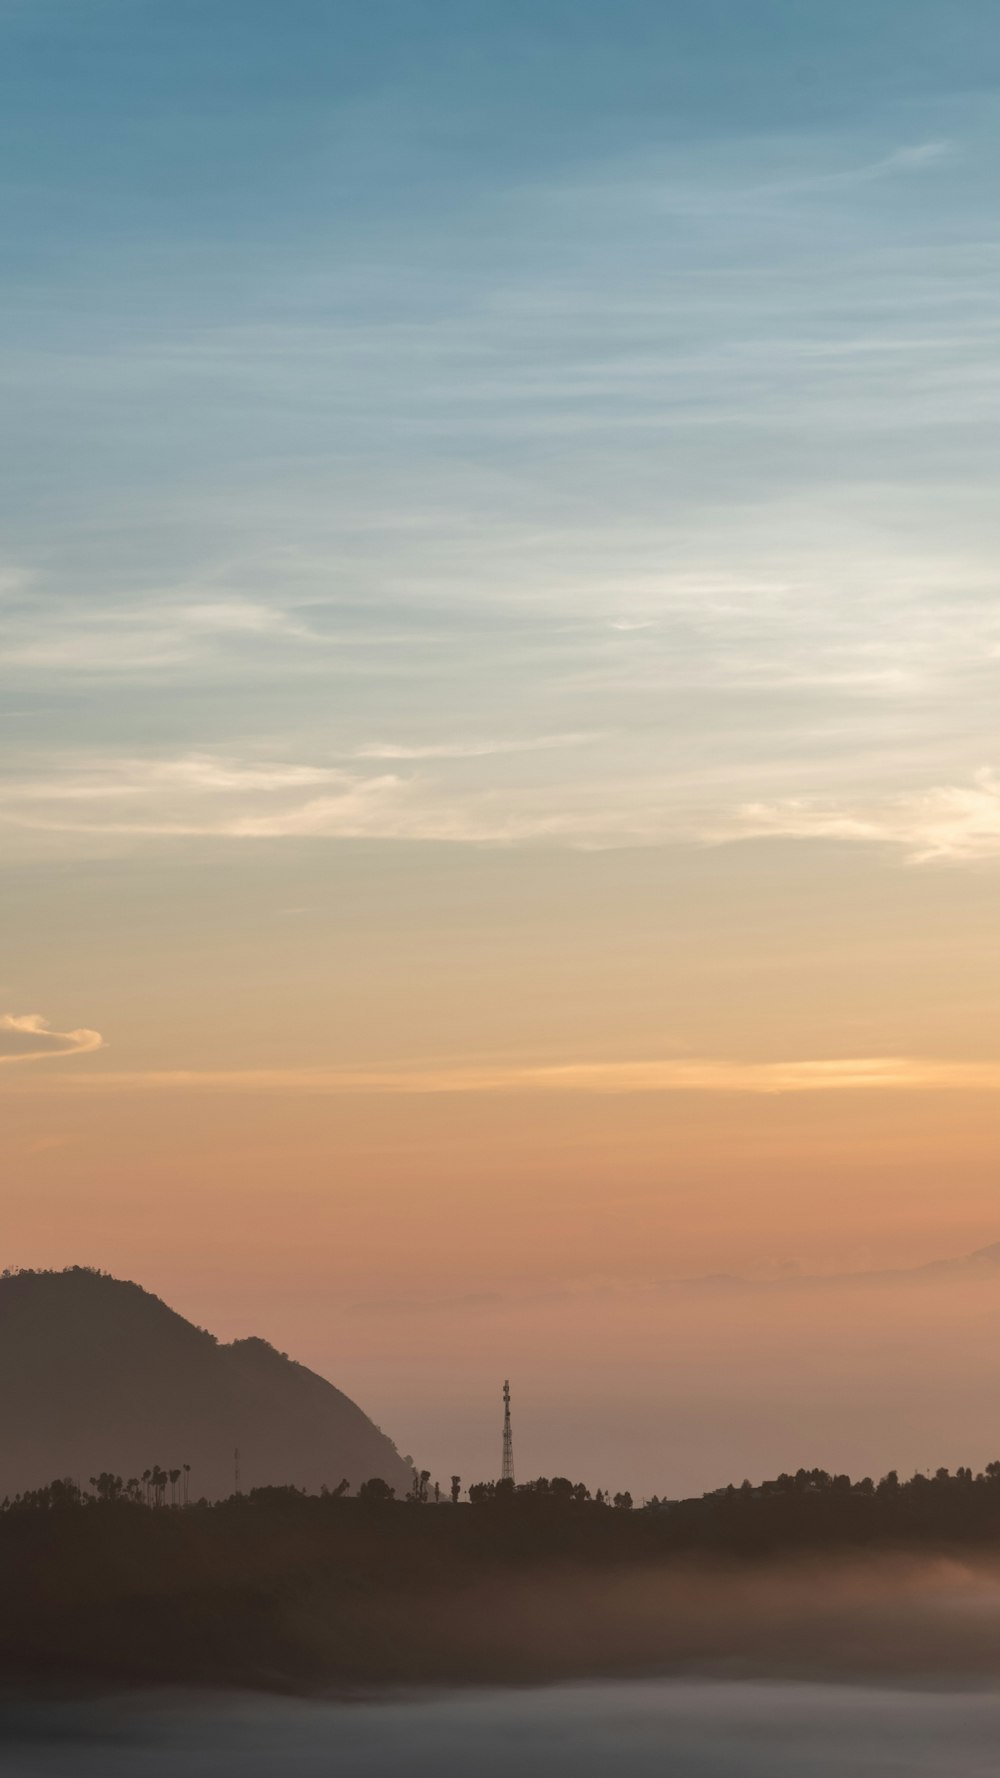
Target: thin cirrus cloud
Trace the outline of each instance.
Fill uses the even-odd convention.
[[[237,642],[273,645],[280,641],[315,644],[317,638],[290,613],[257,601],[221,597],[183,601],[151,597],[143,604],[133,603],[121,608],[93,608],[82,618],[72,618],[60,601],[32,597],[19,613],[8,614],[0,650],[0,665],[9,670],[116,678],[123,675],[190,665],[201,655],[221,653]]]
[[[808,199],[813,201],[931,172],[960,155],[960,143],[944,138],[897,145],[871,160],[828,150],[809,165],[789,171],[773,147],[764,151],[742,142],[742,161],[724,159],[711,173],[677,155],[638,155],[612,165],[604,175],[568,185],[554,183],[545,194],[551,204],[569,205],[586,198],[593,207],[626,206],[684,218],[708,218],[721,227],[734,213],[754,211],[765,217]]]
[[[36,778],[30,776],[8,783],[0,793],[0,820],[9,827],[49,834],[109,836],[150,836],[246,838],[318,837],[457,838],[490,837],[497,830],[484,824],[472,827],[447,808],[421,806],[417,781],[386,773],[368,775],[339,767],[281,762],[242,762],[229,757],[190,755],[171,760],[101,760]]]
[[[967,785],[936,786],[921,794],[869,806],[834,806],[792,799],[769,804],[748,804],[739,813],[744,834],[880,844],[902,848],[912,862],[973,862],[1000,856],[1000,780],[986,767]]]
[[[52,772],[9,781],[0,792],[0,804],[64,803],[71,804],[134,799],[149,807],[159,798],[175,795],[219,795],[235,792],[253,794],[297,790],[337,781],[348,776],[335,768],[280,762],[243,763],[226,756],[191,754],[172,759],[147,760],[123,758],[93,759]]]
[[[765,837],[893,847],[911,863],[972,863],[1000,856],[1000,779],[984,767],[966,784],[941,785],[897,799],[827,802],[805,795],[723,804],[720,786],[647,770],[544,774],[525,782],[448,776],[449,765],[580,747],[601,737],[582,732],[545,736],[416,744],[372,743],[341,756],[353,761],[400,762],[401,771],[366,772],[349,766],[195,753],[164,759],[110,758],[57,762],[47,771],[10,778],[0,789],[0,822],[10,830],[70,836],[333,840],[355,838],[482,845],[551,844],[585,848],[668,844],[721,845]]]
[[[74,1083],[83,1088],[107,1091],[294,1092],[324,1096],[355,1095],[389,1096],[542,1094],[555,1095],[719,1094],[776,1096],[785,1094],[890,1091],[995,1091],[1000,1084],[1000,1062],[968,1062],[915,1057],[877,1056],[769,1062],[735,1061],[693,1057],[661,1060],[576,1062],[538,1065],[487,1064],[417,1065],[371,1070],[316,1066],[281,1069],[138,1070],[92,1073]],[[67,1075],[60,1078],[60,1087],[74,1084]]]
[[[576,732],[510,739],[457,741],[415,745],[392,743],[372,743],[363,745],[354,750],[353,757],[359,759],[412,760],[444,759],[461,760],[583,746],[600,738],[594,731]]]
[[[616,800],[580,791],[573,784],[512,787],[480,782],[464,786],[421,773],[365,772],[343,766],[192,753],[172,759],[100,758],[57,762],[48,771],[9,779],[0,790],[0,823],[40,834],[249,838],[379,838],[483,843],[527,840],[537,836],[599,841]],[[371,750],[371,760],[456,762],[580,745],[590,737],[581,734]],[[610,826],[619,831],[623,814],[620,805]]]
[[[14,1015],[9,1013],[0,1015],[0,1065],[37,1062],[60,1059],[93,1052],[104,1047],[104,1038],[96,1031],[85,1027],[65,1032],[54,1030],[45,1018],[37,1014]]]

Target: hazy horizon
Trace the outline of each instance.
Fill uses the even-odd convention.
[[[984,1266],[945,1262],[940,1270],[738,1279],[701,1278],[520,1292],[517,1296],[325,1300],[322,1339],[315,1342],[316,1299],[306,1294],[291,1304],[233,1279],[225,1304],[202,1292],[166,1294],[168,1305],[225,1342],[255,1334],[346,1391],[446,1493],[453,1473],[468,1483],[495,1478],[501,1466],[501,1373],[512,1376],[516,1479],[561,1473],[607,1492],[673,1498],[814,1467],[859,1478],[968,1466],[977,1472],[1000,1457],[993,1412],[996,1343],[1000,1338],[1000,1254]],[[273,1435],[262,1428],[259,1451],[249,1428],[240,1433],[243,1483],[247,1488],[276,1477]],[[628,1368],[602,1351],[607,1324],[613,1323],[629,1355]],[[81,1468],[68,1443],[57,1471]],[[460,1350],[452,1332],[458,1315],[464,1328]],[[919,1396],[909,1386],[914,1369],[922,1376]]]

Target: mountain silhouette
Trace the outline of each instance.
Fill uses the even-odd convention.
[[[368,1477],[380,1476],[400,1493],[408,1487],[412,1474],[393,1444],[349,1398],[325,1380],[256,1337],[223,1345],[139,1286],[83,1267],[57,1272],[18,1272],[0,1277],[0,1498],[63,1476],[83,1481],[103,1471],[138,1477],[155,1463],[173,1469],[190,1464],[190,1498],[228,1496],[234,1489],[234,1450],[240,1450],[242,1488],[290,1483],[316,1491],[346,1478],[353,1490]]]
[[[697,1275],[689,1278],[669,1278],[660,1287],[666,1291],[711,1291],[741,1293],[762,1293],[791,1292],[806,1289],[828,1290],[835,1287],[857,1287],[923,1284],[955,1280],[968,1282],[1000,1280],[1000,1243],[995,1243],[966,1254],[938,1259],[915,1266],[862,1271],[815,1274],[792,1270],[775,1276],[757,1277],[726,1273]]]
[[[1000,1273],[1000,1243],[995,1243],[965,1255],[933,1261],[915,1269],[911,1275],[918,1278],[989,1278]]]

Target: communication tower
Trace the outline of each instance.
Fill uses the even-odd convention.
[[[514,1484],[513,1450],[510,1405],[510,1390],[509,1381],[505,1380],[503,1388],[504,1412],[502,1469],[501,1480],[506,1483]]]

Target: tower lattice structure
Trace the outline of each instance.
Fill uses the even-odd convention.
[[[503,1388],[504,1412],[502,1467],[501,1481],[514,1484],[513,1449],[510,1404],[510,1390],[509,1381],[505,1380]]]

